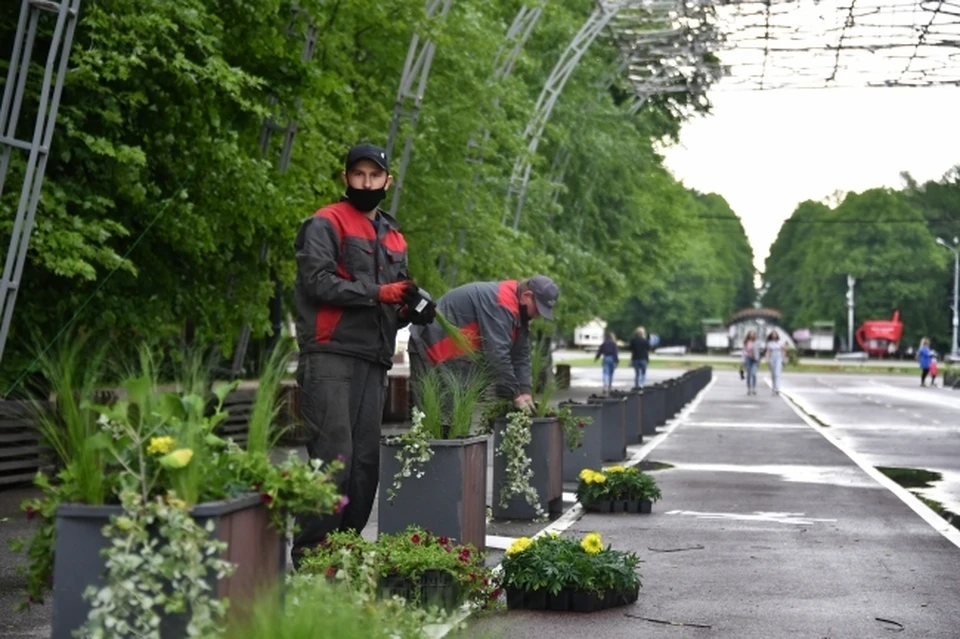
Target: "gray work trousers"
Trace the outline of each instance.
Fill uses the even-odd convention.
[[[350,500],[340,513],[322,515],[312,514],[298,517],[299,530],[294,540],[293,554],[295,563],[304,549],[313,547],[323,541],[330,532],[352,530],[361,531],[367,525],[373,507],[379,479],[380,437],[388,370],[383,365],[349,356],[327,353],[301,353],[297,373],[301,413],[309,438],[306,446],[309,457],[327,463],[342,456],[346,467],[337,478],[339,492]]]

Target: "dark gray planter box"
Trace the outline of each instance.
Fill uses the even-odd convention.
[[[621,396],[626,399],[624,420],[625,430],[625,436],[627,445],[638,443],[642,443],[643,437],[641,422],[641,391],[637,390],[636,391],[618,392],[614,391],[613,397]]]
[[[646,387],[641,392],[641,431],[643,436],[651,437],[657,435],[656,424],[656,405],[657,397],[656,399],[657,390],[651,387]]]
[[[555,418],[535,418],[531,426],[531,442],[528,446],[527,453],[531,460],[531,468],[533,475],[529,484],[537,491],[541,509],[547,513],[562,513],[562,493],[564,444],[561,427]],[[492,501],[493,518],[498,519],[531,520],[536,517],[535,510],[527,502],[523,495],[515,495],[509,498],[505,508],[500,506],[500,497],[501,491],[506,482],[506,457],[497,454],[506,424],[506,417],[495,421],[494,433],[493,492]]]
[[[644,389],[650,393],[650,396],[652,405],[651,409],[654,421],[653,422],[654,426],[660,426],[665,424],[667,419],[666,410],[666,389],[662,384],[657,384]]]
[[[584,469],[599,469],[603,461],[601,452],[602,446],[602,416],[603,406],[599,404],[562,404],[570,409],[572,414],[577,417],[589,417],[593,422],[584,428],[580,447],[573,451],[563,449],[563,482],[575,482],[579,480],[579,473]]]
[[[626,441],[625,424],[626,412],[625,407],[627,402],[622,398],[606,398],[590,397],[587,402],[602,405],[603,409],[601,424],[602,428],[602,443],[601,454],[604,461],[620,461],[626,458]]]
[[[212,519],[215,527],[212,536],[229,544],[223,558],[237,565],[234,575],[218,580],[211,574],[207,580],[220,598],[229,597],[231,604],[228,620],[239,621],[257,596],[280,583],[286,561],[286,544],[270,524],[270,516],[259,495],[253,494],[230,500],[199,504],[193,508],[192,515],[202,526]],[[101,532],[111,516],[123,514],[120,506],[91,506],[65,503],[57,508],[53,595],[53,639],[72,639],[74,631],[85,623],[91,605],[83,598],[83,591],[90,585],[102,587],[106,560],[99,552],[109,546],[109,541]],[[172,615],[163,619],[160,636],[174,638],[185,636],[186,619],[181,615]]]
[[[486,519],[487,449],[489,436],[475,436],[470,438],[450,440],[432,440],[430,444],[434,451],[433,458],[423,467],[424,475],[420,478],[412,477],[404,478],[393,502],[387,498],[387,492],[402,464],[395,458],[402,445],[381,442],[380,491],[378,502],[378,529],[380,534],[394,534],[404,531],[410,526],[418,526],[437,536],[445,536],[465,544],[472,544],[479,550],[485,549]]]

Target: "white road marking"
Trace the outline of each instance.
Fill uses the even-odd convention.
[[[828,429],[822,428],[809,417],[810,413],[798,399],[787,393],[782,392],[781,396],[787,404],[808,425],[850,458],[860,468],[877,482],[889,490],[945,538],[960,549],[960,531],[951,525],[911,493],[869,464],[857,453],[831,434]]]
[[[749,514],[741,513],[715,513],[695,511],[674,510],[664,513],[668,515],[680,515],[693,516],[699,519],[714,519],[765,522],[795,525],[808,525],[816,523],[835,523],[837,519],[826,519],[805,517],[805,513],[786,513],[755,511]]]

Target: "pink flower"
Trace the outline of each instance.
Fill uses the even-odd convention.
[[[464,548],[459,554],[459,560],[465,562],[469,562],[471,554],[469,548]]]
[[[272,496],[266,493],[262,493],[264,494],[261,494],[261,500],[264,504],[268,505],[272,503],[274,499]]]
[[[344,494],[340,499],[334,506],[334,513],[337,514],[341,513],[350,502],[349,497]]]
[[[344,455],[342,454],[338,454],[336,458],[338,462],[345,463],[346,459]]]
[[[31,506],[27,506],[25,510],[26,519],[31,520],[35,517],[38,511]]]

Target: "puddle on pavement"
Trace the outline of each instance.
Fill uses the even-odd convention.
[[[644,460],[639,464],[639,468],[641,471],[648,472],[670,469],[675,467],[674,465],[669,463],[656,461],[648,461]]]
[[[944,507],[942,503],[922,495],[921,490],[934,488],[934,484],[942,480],[942,473],[922,469],[910,468],[877,466],[876,469],[912,493],[947,522],[956,528],[960,529],[960,515]]]

